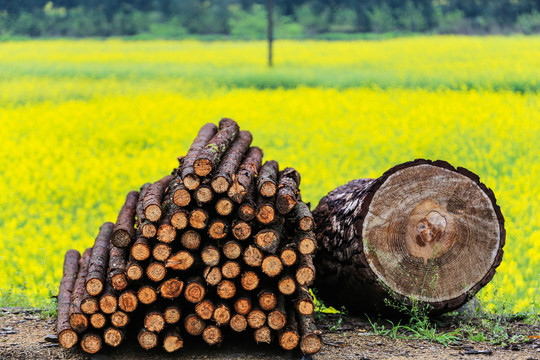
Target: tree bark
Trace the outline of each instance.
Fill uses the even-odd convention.
[[[73,290],[71,296],[69,312],[69,323],[72,329],[77,332],[80,333],[84,332],[88,326],[88,319],[86,315],[82,313],[80,306],[85,294],[85,282],[88,272],[89,261],[92,253],[92,248],[87,248],[79,260],[79,271],[73,287]]]
[[[238,137],[224,155],[222,160],[216,170],[211,183],[213,190],[217,193],[226,193],[232,182],[232,177],[236,172],[244,155],[250,146],[253,137],[249,131],[240,131]]]
[[[114,224],[107,222],[102,225],[98,235],[95,240],[88,267],[88,273],[85,282],[86,291],[92,296],[98,296],[103,291],[107,277],[107,270],[109,263],[110,240],[112,231],[114,227]]]
[[[147,219],[153,222],[159,221],[162,215],[162,210],[161,205],[163,201],[163,198],[165,191],[169,184],[174,178],[172,175],[169,175],[154,183],[149,187],[145,196],[143,199],[143,205],[144,213]]]
[[[194,170],[194,164],[198,157],[199,153],[210,141],[215,135],[217,131],[216,125],[211,123],[206,123],[200,130],[183,160],[183,164],[180,173],[182,179],[187,189],[194,190],[199,184],[199,179]]]
[[[264,197],[273,197],[276,193],[278,185],[278,180],[279,166],[276,161],[271,160],[265,162],[261,167],[259,175],[257,179],[257,190],[260,195]]]
[[[136,207],[136,221],[137,229],[141,232],[144,237],[150,238],[156,235],[157,229],[153,223],[146,219],[144,212],[143,204],[143,200],[151,183],[145,183],[141,188],[138,201]]]
[[[111,242],[118,247],[127,247],[134,241],[135,237],[135,227],[134,229],[136,208],[139,195],[138,191],[132,191],[127,194],[126,200],[118,215],[117,221],[112,231]]]
[[[115,290],[121,291],[125,289],[128,285],[126,274],[126,259],[128,252],[128,250],[124,248],[119,248],[111,244],[110,248],[108,270],[108,275],[109,281]]]
[[[69,323],[69,312],[72,294],[79,269],[79,261],[81,257],[78,251],[74,250],[70,250],[65,253],[63,268],[63,274],[59,289],[57,300],[57,312],[58,316],[56,329],[60,345],[64,348],[72,348],[78,341],[78,335],[71,327]]]
[[[300,344],[300,349],[304,355],[312,355],[320,351],[322,347],[323,343],[322,338],[321,331],[317,330],[313,316],[312,314],[308,315],[298,314],[298,320],[301,337]]]
[[[248,151],[240,166],[238,171],[234,177],[233,182],[228,191],[228,196],[235,202],[239,204],[243,201],[253,180],[257,174],[261,166],[263,154],[263,151],[257,147],[251,147]]]
[[[288,167],[279,173],[279,184],[277,192],[276,206],[279,213],[283,215],[289,213],[295,206],[297,202],[297,197],[299,193],[300,175],[295,169]]]
[[[199,176],[206,176],[216,169],[219,164],[222,157],[236,139],[239,133],[239,126],[234,120],[225,118],[219,122],[219,130],[205,146],[199,152],[193,166],[195,174]]]
[[[410,306],[412,302],[430,307],[433,315],[453,310],[461,306],[491,280],[502,259],[505,238],[504,219],[496,202],[493,192],[480,182],[478,176],[463,168],[455,168],[446,162],[420,159],[393,167],[377,179],[354,180],[334,190],[321,200],[314,213],[318,241],[321,245],[316,258],[317,269],[320,273],[316,285],[324,302],[335,307],[346,306],[351,313],[396,312],[396,309],[386,306],[384,299],[389,298]]]

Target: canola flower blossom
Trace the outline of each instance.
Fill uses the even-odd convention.
[[[507,240],[503,261],[493,281],[478,295],[489,308],[522,311],[538,310],[540,267],[540,202],[540,146],[540,95],[536,91],[540,77],[539,37],[503,37],[509,55],[494,56],[499,38],[421,37],[383,41],[325,42],[277,41],[277,65],[272,71],[264,68],[264,42],[235,42],[153,41],[149,42],[66,40],[0,43],[0,150],[2,154],[0,186],[0,305],[48,306],[61,278],[63,253],[72,247],[81,251],[92,245],[101,223],[115,220],[127,192],[169,173],[177,165],[176,156],[185,154],[198,130],[205,122],[217,122],[222,116],[232,117],[253,134],[254,144],[265,150],[265,159],[275,159],[283,166],[294,166],[302,175],[302,195],[314,207],[327,192],[355,178],[376,177],[395,164],[417,158],[443,159],[477,173],[485,184],[493,189],[506,220]],[[408,61],[395,59],[401,53]],[[353,71],[348,79],[346,69]]]

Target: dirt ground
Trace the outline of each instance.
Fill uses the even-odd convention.
[[[106,349],[100,355],[88,356],[80,350],[64,350],[57,343],[46,340],[47,335],[54,335],[55,318],[46,318],[32,310],[5,308],[0,310],[0,360],[15,359],[88,359],[96,360],[117,359],[279,359],[298,359],[302,357],[297,354],[285,352],[275,345],[256,345],[249,337],[230,334],[222,346],[218,348],[209,348],[198,339],[186,339],[186,347],[174,354],[167,354],[161,350],[143,351],[135,343],[127,343],[116,349]],[[327,359],[334,360],[354,359],[359,360],[396,359],[465,359],[469,360],[490,359],[501,359],[540,360],[540,331],[538,327],[522,324],[515,325],[525,327],[524,333],[529,334],[529,340],[522,343],[504,347],[492,345],[488,343],[464,343],[454,346],[447,347],[425,341],[411,340],[395,340],[375,335],[369,323],[364,318],[345,317],[337,329],[328,330],[337,323],[337,318],[329,316],[319,326],[323,333],[324,347],[320,353],[311,358],[317,360]],[[305,360],[311,359],[306,356]]]

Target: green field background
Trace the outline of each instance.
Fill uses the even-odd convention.
[[[540,37],[472,37],[434,36],[372,41],[276,41],[274,67],[265,67],[266,42],[235,42],[80,40],[0,42],[0,173],[0,305],[51,307],[61,277],[63,253],[71,248],[82,250],[92,245],[101,223],[114,220],[128,192],[168,174],[177,164],[176,157],[185,153],[201,125],[229,116],[239,122],[241,129],[252,131],[255,144],[264,150],[264,158],[297,168],[302,175],[301,195],[315,207],[322,195],[354,178],[376,177],[395,164],[417,158],[443,159],[476,172],[487,186],[493,189],[506,219],[507,241],[503,262],[493,281],[480,293],[480,300],[492,311],[538,311],[540,267],[540,149]]]

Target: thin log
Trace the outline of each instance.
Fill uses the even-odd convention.
[[[283,229],[281,225],[277,225],[272,227],[260,230],[254,237],[255,243],[260,249],[268,253],[275,254],[277,250],[281,240]]]
[[[97,312],[90,316],[90,325],[95,329],[100,329],[104,328],[107,323],[107,318],[103,313]]]
[[[163,347],[166,352],[171,353],[183,348],[184,344],[183,340],[180,334],[180,330],[176,327],[176,328],[168,330],[165,334],[163,342]]]
[[[312,285],[315,278],[315,268],[312,260],[312,256],[308,255],[300,256],[299,264],[296,273],[296,279],[299,284],[308,286]]]
[[[140,302],[145,305],[148,305],[154,303],[157,299],[157,293],[154,287],[149,285],[142,285],[137,292],[137,297],[139,301]]]
[[[246,264],[253,267],[259,267],[262,265],[263,259],[263,253],[259,249],[252,245],[249,245],[244,251],[243,255],[243,259]]]
[[[253,329],[257,329],[263,326],[266,322],[267,317],[265,313],[265,312],[258,308],[253,308],[249,313],[247,316],[248,325]]]
[[[294,244],[289,243],[282,248],[280,252],[280,258],[282,262],[285,266],[292,266],[297,263],[298,256],[296,250],[297,246]]]
[[[206,289],[203,278],[199,276],[200,277],[193,277],[187,280],[186,288],[184,294],[185,299],[192,303],[197,303],[201,301],[205,297],[206,293]]]
[[[300,286],[295,297],[294,301],[294,305],[296,309],[300,314],[305,315],[310,315],[314,313],[315,306],[314,303],[313,298],[311,294],[306,286]]]
[[[272,223],[276,220],[277,214],[275,207],[275,198],[267,198],[259,197],[257,200],[256,217],[259,223],[264,225],[268,225]]]
[[[176,206],[177,205],[173,205],[171,206],[170,215],[170,223],[174,228],[178,230],[182,230],[184,229],[188,226],[189,222],[189,213],[186,209],[182,209]]]
[[[299,193],[300,175],[295,169],[288,167],[279,173],[279,184],[277,193],[276,206],[277,209],[280,214],[288,214],[295,206],[297,202],[297,197]]]
[[[81,310],[84,314],[91,315],[95,313],[99,310],[99,301],[96,297],[90,296],[85,290],[85,294],[82,301],[81,302]]]
[[[86,315],[82,313],[80,306],[85,292],[85,288],[84,286],[88,271],[88,267],[91,256],[92,250],[91,248],[85,250],[82,257],[79,260],[79,270],[71,295],[69,311],[69,323],[72,329],[77,332],[80,333],[84,332],[88,326],[88,319]]]
[[[207,284],[211,286],[216,286],[222,279],[222,275],[221,270],[219,267],[215,266],[209,266],[205,268],[203,272],[203,276]]]
[[[252,229],[250,225],[246,222],[241,220],[234,220],[232,226],[232,233],[234,237],[238,240],[245,240],[251,236]]]
[[[135,239],[135,227],[134,229],[137,202],[139,198],[139,193],[136,191],[132,191],[127,194],[125,202],[120,211],[111,236],[109,233],[110,240],[116,247],[128,247]]]
[[[130,319],[128,314],[120,310],[116,310],[111,316],[111,324],[116,327],[119,328],[124,328],[128,323]]]
[[[238,262],[229,260],[230,261],[227,261],[223,264],[221,269],[223,277],[227,278],[228,279],[233,279],[239,276],[241,271],[241,268],[239,263]]]
[[[253,181],[247,191],[246,195],[244,196],[243,200],[238,209],[238,217],[242,220],[246,221],[250,221],[254,219],[256,215],[256,191],[254,182]]]
[[[236,287],[234,283],[232,281],[228,280],[222,280],[217,286],[217,293],[220,298],[225,299],[230,299],[234,297],[236,293]]]
[[[137,339],[141,347],[146,350],[150,350],[158,345],[158,335],[144,328],[142,328],[139,332]]]
[[[242,288],[248,291],[255,290],[258,286],[260,281],[259,277],[256,272],[252,271],[244,271],[246,272],[242,273],[241,280],[241,284]]]
[[[87,333],[82,337],[81,342],[81,347],[83,351],[89,354],[94,354],[98,352],[102,349],[102,340],[101,336],[96,333]]]
[[[260,195],[266,197],[273,197],[276,193],[278,185],[278,180],[279,166],[276,161],[271,160],[265,162],[262,166],[260,170],[259,175],[257,179],[257,190]]]
[[[172,203],[179,207],[186,207],[191,201],[191,195],[188,188],[185,185],[181,179],[177,177],[170,182],[169,189],[170,199]]]
[[[110,327],[105,330],[104,329],[103,339],[106,344],[112,347],[117,347],[123,342],[125,338],[125,334],[123,330],[115,328],[116,327]]]
[[[130,253],[133,258],[138,261],[143,261],[149,258],[151,254],[151,251],[150,242],[147,237],[140,236],[135,242],[132,246],[130,250]]]
[[[215,124],[207,123],[200,130],[184,158],[182,167],[180,171],[180,174],[185,186],[190,190],[194,190],[199,184],[199,179],[194,170],[194,164],[201,150],[207,145],[217,132],[217,128]]]
[[[294,309],[291,307],[287,307],[286,311],[287,313],[287,322],[285,327],[280,331],[278,336],[279,340],[279,344],[283,349],[288,351],[292,350],[297,347],[300,340],[300,337],[298,329],[298,323],[296,319],[296,315]]]
[[[202,319],[204,320],[208,320],[212,319],[213,314],[215,310],[215,307],[213,303],[210,299],[204,299],[196,304],[195,307],[195,311],[198,316]]]
[[[230,320],[229,324],[232,330],[236,332],[242,332],[246,330],[248,325],[247,322],[246,316],[239,314],[234,314]]]
[[[164,319],[167,324],[174,324],[178,323],[181,317],[181,311],[179,307],[172,305],[167,307],[166,307],[163,312]]]
[[[294,217],[294,221],[298,226],[300,230],[305,231],[312,231],[314,228],[314,220],[311,212],[307,204],[302,201],[298,201],[292,211]]]
[[[169,184],[174,178],[171,174],[165,177],[154,183],[149,187],[145,196],[143,199],[143,203],[144,213],[147,219],[154,222],[158,221],[162,216],[162,209],[161,205],[163,201],[163,197],[166,189]]]
[[[196,199],[197,206],[202,207],[206,206],[208,204],[213,200],[214,196],[214,192],[210,184],[210,180],[209,179],[205,179],[197,188],[194,193],[195,201]]]
[[[195,314],[190,314],[188,315],[187,315],[184,322],[184,326],[186,330],[190,335],[195,336],[200,336],[205,328],[206,326],[205,322],[197,315]]]
[[[179,297],[184,287],[184,282],[176,278],[171,278],[162,282],[159,287],[158,291],[163,298],[168,299],[174,299]]]
[[[232,260],[238,259],[242,254],[242,248],[239,243],[233,240],[230,240],[223,245],[222,251],[225,257]]]
[[[237,314],[243,315],[247,315],[251,310],[252,306],[251,302],[251,298],[245,293],[237,297],[234,303],[234,308]]]
[[[280,330],[284,328],[286,324],[287,319],[287,315],[285,307],[285,300],[283,294],[278,297],[276,308],[268,314],[268,326],[273,330]]]
[[[137,227],[144,237],[150,238],[155,236],[157,229],[155,225],[145,217],[143,205],[143,200],[151,183],[145,183],[141,188],[139,198],[136,207],[136,221]]]
[[[128,313],[133,312],[137,309],[138,305],[138,300],[137,295],[134,290],[128,290],[119,295],[118,300],[118,307],[123,311]]]
[[[312,355],[320,351],[323,344],[321,331],[317,330],[313,315],[307,315],[297,314],[300,333],[301,337],[300,344],[300,349],[304,355]]]
[[[274,309],[277,305],[277,298],[276,294],[272,291],[268,289],[262,289],[257,296],[259,305],[263,311],[270,311]]]
[[[288,275],[283,275],[278,282],[278,289],[282,294],[287,295],[292,295],[296,291],[297,285],[295,280],[292,276]]]
[[[230,309],[227,305],[223,303],[219,303],[215,308],[214,312],[212,317],[218,326],[227,325],[229,322],[231,317],[231,313]]]
[[[180,241],[184,248],[188,249],[189,250],[194,250],[198,249],[201,243],[201,236],[197,231],[193,230],[186,230],[181,236]]]
[[[185,250],[182,250],[170,256],[165,263],[165,267],[170,268],[174,270],[186,270],[192,267],[195,261],[195,259],[191,253]]]
[[[139,227],[139,228],[141,232],[142,236],[149,238],[155,237],[157,233],[157,229],[156,224],[147,219],[143,221]]]
[[[223,220],[225,219],[216,218],[211,222],[209,227],[208,230],[208,235],[213,239],[218,240],[222,239],[226,237],[228,232],[228,226],[227,221]]]
[[[229,188],[233,180],[233,176],[236,172],[244,155],[250,146],[252,139],[251,133],[247,131],[240,131],[238,137],[224,155],[222,160],[216,170],[211,183],[213,190],[217,193],[225,193]]]
[[[152,257],[156,260],[160,262],[165,262],[170,256],[172,252],[172,250],[171,246],[165,243],[157,243],[152,250]]]
[[[161,332],[165,327],[165,321],[164,317],[162,313],[157,311],[151,311],[146,314],[146,315],[144,319],[144,327],[148,330],[157,333]]]
[[[275,255],[267,255],[263,260],[261,266],[261,268],[263,272],[264,273],[270,277],[274,277],[278,275],[282,272],[283,268],[283,266],[279,257]]]
[[[69,323],[69,312],[72,294],[79,269],[79,264],[81,256],[79,252],[75,250],[68,250],[65,255],[63,266],[63,275],[60,283],[57,301],[57,311],[58,317],[56,329],[60,345],[64,348],[71,348],[78,342],[78,335],[71,327]]]
[[[115,290],[109,282],[107,284],[100,298],[99,303],[100,310],[105,314],[110,314],[114,313],[117,309],[118,305],[118,299],[115,293]]]
[[[228,191],[228,196],[235,202],[239,204],[243,201],[253,180],[257,174],[261,166],[263,154],[262,150],[257,147],[251,147],[248,151],[238,170],[238,171],[234,177],[233,182]]]
[[[126,265],[126,275],[129,281],[138,281],[142,278],[144,274],[144,270],[140,263],[132,258],[130,258],[130,260]]]
[[[222,157],[236,139],[239,133],[239,128],[237,123],[233,120],[224,118],[219,122],[219,130],[205,146],[199,152],[193,166],[195,174],[199,176],[206,176],[216,169]]]
[[[317,249],[317,241],[315,235],[313,231],[300,231],[296,233],[296,242],[298,246],[298,250],[300,254],[305,255],[310,255],[314,254]]]
[[[220,345],[223,339],[223,336],[220,329],[216,326],[212,325],[208,325],[203,331],[202,335],[203,339],[207,344],[212,345]]]
[[[270,344],[272,341],[272,333],[271,329],[267,326],[262,326],[254,331],[254,338],[257,344],[258,343],[265,343]]]
[[[88,269],[88,273],[85,282],[85,288],[89,295],[94,296],[98,296],[103,291],[107,277],[107,270],[109,263],[109,252],[111,233],[115,225],[109,222],[102,225],[94,243],[92,254],[89,260]]]
[[[220,252],[218,248],[212,245],[208,245],[203,248],[201,252],[201,258],[205,265],[210,266],[215,266],[219,264],[220,258]]]
[[[157,239],[161,242],[168,244],[172,243],[175,240],[176,236],[176,228],[171,224],[170,220],[171,219],[167,216],[161,219],[157,232]]]
[[[108,270],[108,276],[109,282],[115,290],[121,291],[125,289],[128,285],[126,274],[126,259],[128,255],[128,249],[124,248],[119,248],[111,244],[110,248]]]
[[[148,279],[154,282],[159,282],[163,280],[165,278],[167,270],[164,264],[160,262],[151,262],[148,266],[146,270],[146,275]]]
[[[216,201],[215,209],[218,214],[222,216],[227,216],[231,214],[234,209],[234,204],[230,198],[226,197],[222,197]]]
[[[203,229],[208,225],[209,217],[208,213],[204,210],[200,208],[198,208],[191,211],[189,219],[190,226],[194,228],[195,229],[199,230]]]

